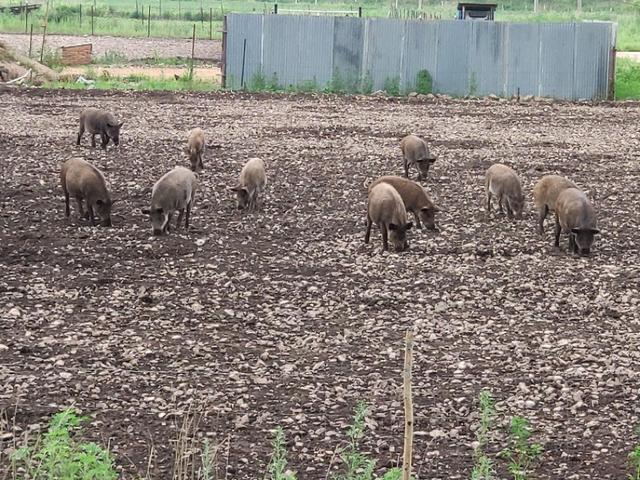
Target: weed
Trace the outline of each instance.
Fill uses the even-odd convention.
[[[257,92],[258,91],[264,91],[266,88],[266,81],[265,77],[261,71],[258,71],[252,76],[246,86],[249,91]]]
[[[516,416],[512,418],[510,426],[510,438],[511,446],[501,451],[499,455],[505,457],[509,462],[509,470],[512,475],[514,480],[526,480],[532,463],[541,455],[543,449],[540,444],[529,442],[532,432],[528,420],[522,417]]]
[[[15,473],[19,468],[24,469],[28,478],[33,480],[58,478],[63,479],[106,480],[116,479],[118,475],[114,469],[113,460],[109,452],[96,444],[91,442],[78,443],[71,436],[73,430],[79,430],[80,425],[88,419],[84,417],[79,417],[73,409],[69,408],[53,416],[48,429],[45,434],[37,438],[34,444],[24,446],[16,450],[11,457],[12,469]]]
[[[353,422],[347,430],[347,434],[349,441],[347,445],[339,451],[340,457],[345,466],[345,472],[341,475],[335,476],[334,480],[372,480],[376,461],[369,458],[359,450],[359,443],[363,436],[365,428],[365,421],[368,410],[365,402],[359,402],[355,409]]]
[[[59,70],[63,67],[61,54],[58,50],[54,49],[45,49],[45,50],[42,56],[42,63],[50,68],[55,70]]]
[[[469,79],[469,96],[476,96],[478,90],[477,77],[475,72],[471,72]]]
[[[432,92],[432,78],[430,74],[427,70],[421,70],[417,72],[416,85],[416,92],[420,94],[428,94]]]
[[[373,80],[370,74],[370,72],[367,72],[363,77],[361,81],[361,85],[360,89],[361,93],[366,94],[371,94],[373,91]]]
[[[491,427],[492,421],[495,415],[495,408],[492,396],[489,391],[482,391],[479,396],[480,418],[480,424],[476,432],[476,446],[474,450],[474,465],[471,476],[471,480],[490,480],[493,478],[494,470],[491,459],[486,456],[485,449],[489,440],[489,435]]]
[[[631,466],[633,470],[633,474],[629,475],[629,480],[640,480],[640,424],[636,429],[636,434],[638,438],[638,442],[635,446],[631,453],[628,455]]]
[[[273,449],[272,451],[271,458],[267,467],[267,472],[269,480],[296,480],[296,473],[287,470],[287,455],[285,438],[283,429],[281,427],[277,427],[271,444]]]
[[[328,93],[332,93],[337,94],[346,93],[345,83],[340,70],[336,68],[334,71],[331,79],[325,90],[327,94]]]
[[[119,65],[126,64],[128,61],[127,57],[119,52],[108,50],[101,56],[93,59],[92,63],[96,64],[111,65]]]
[[[384,84],[383,90],[389,95],[394,96],[400,96],[400,81],[399,77],[389,77],[385,79]]]
[[[629,59],[616,59],[616,65],[615,96],[617,100],[632,99],[640,99],[640,63]]]

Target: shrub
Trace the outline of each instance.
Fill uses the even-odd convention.
[[[421,70],[417,72],[416,85],[416,92],[420,94],[428,94],[432,92],[432,78],[430,74],[427,70]]]

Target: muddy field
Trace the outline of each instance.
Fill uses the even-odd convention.
[[[49,415],[72,404],[93,417],[87,435],[111,446],[125,479],[151,471],[150,478],[169,479],[176,428],[191,404],[203,413],[198,432],[220,446],[218,466],[222,479],[262,479],[270,448],[271,429],[282,424],[289,440],[289,460],[301,479],[322,479],[340,464],[333,458],[357,400],[367,400],[371,411],[364,447],[383,469],[396,464],[402,451],[403,415],[401,389],[404,331],[415,328],[414,402],[416,413],[415,466],[420,479],[469,479],[479,391],[489,388],[498,402],[499,417],[489,451],[506,447],[505,428],[511,414],[529,417],[545,450],[534,479],[626,479],[634,428],[640,421],[640,313],[638,231],[640,200],[640,106],[433,100],[419,102],[358,97],[140,94],[32,91],[0,92],[0,164],[2,168],[0,228],[0,406],[12,413],[17,405],[17,426],[23,429],[45,427]],[[398,139],[411,131],[427,137],[438,159],[425,185],[442,208],[439,233],[410,231],[409,252],[383,254],[377,229],[370,245],[364,245],[365,180],[381,174],[402,173]],[[530,190],[535,180],[547,172],[570,176],[594,198],[602,232],[589,259],[569,256],[565,237],[558,252],[552,248],[552,219],[547,220],[545,238],[535,235]],[[190,230],[155,239],[141,208],[148,206],[152,182],[176,164],[187,164],[181,151],[188,128],[203,126],[210,144]],[[60,162],[73,155],[83,156],[104,169],[117,202],[112,229],[88,227],[74,215],[67,222],[57,175]],[[524,220],[512,222],[483,211],[483,173],[497,160],[513,166],[520,173],[529,199]],[[74,144],[78,111],[87,105],[107,108],[124,120],[121,146],[106,152]],[[240,213],[226,187],[233,184],[243,162],[253,155],[265,159],[269,177],[264,209],[254,214]],[[11,436],[5,432],[3,450],[11,446]],[[500,477],[507,478],[504,461],[499,463]]]

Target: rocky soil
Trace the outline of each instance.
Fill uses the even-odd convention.
[[[178,427],[189,407],[202,413],[197,433],[220,445],[218,469],[232,479],[261,479],[268,459],[272,428],[282,424],[288,437],[290,463],[302,479],[321,479],[339,464],[333,458],[358,399],[371,406],[364,450],[379,459],[380,470],[395,464],[401,457],[403,424],[401,385],[404,330],[416,330],[414,389],[416,417],[415,464],[419,479],[469,479],[479,390],[491,389],[500,414],[489,452],[506,447],[505,428],[511,415],[528,416],[544,449],[534,479],[624,479],[629,471],[626,457],[634,441],[632,430],[640,420],[640,260],[637,234],[640,206],[640,107],[636,104],[511,103],[499,101],[230,94],[187,95],[26,90],[0,92],[0,406],[16,416],[17,433],[43,428],[51,414],[71,404],[92,417],[87,434],[112,447],[124,479],[145,474],[150,463],[151,478],[169,478]],[[381,174],[402,173],[398,139],[411,131],[426,137],[438,159],[425,186],[442,208],[439,233],[411,231],[407,253],[382,253],[379,231],[364,245],[365,180]],[[589,259],[569,256],[565,237],[558,252],[552,248],[553,220],[547,219],[545,238],[536,235],[530,193],[534,181],[547,172],[570,176],[594,198],[602,232]],[[175,164],[187,164],[182,152],[188,128],[203,126],[209,145],[190,230],[155,239],[140,208],[147,207],[153,182]],[[66,220],[58,176],[60,163],[76,154],[103,168],[116,199],[113,228],[92,228],[75,216]],[[511,221],[483,210],[483,175],[488,166],[497,161],[513,166],[520,174],[528,195],[528,208],[523,221]],[[75,145],[78,111],[87,105],[107,108],[124,120],[120,147],[106,151]],[[269,178],[263,210],[252,214],[238,212],[227,186],[233,184],[244,161],[255,155],[266,160]],[[5,425],[0,463],[5,462],[14,433]],[[501,477],[507,478],[505,463],[498,463]]]

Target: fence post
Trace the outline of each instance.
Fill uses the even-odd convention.
[[[45,16],[43,26],[43,32],[42,45],[40,57],[40,63],[42,63],[43,59],[45,44],[47,27],[48,19],[49,1],[46,5]]]
[[[82,28],[82,5],[80,2],[79,7],[79,18],[80,28]]]
[[[278,5],[276,2],[274,5],[274,14],[278,14]]]
[[[247,41],[245,37],[243,44],[242,66],[241,71],[241,80],[240,85],[243,90],[244,88],[244,79],[245,69],[246,49],[246,43]]]
[[[150,37],[150,32],[151,14],[151,5],[149,5],[148,8],[148,29],[147,27],[148,33],[148,37]]]
[[[362,6],[359,6],[358,9],[358,17],[361,18],[362,18]]]
[[[210,8],[209,23],[209,39],[212,40],[212,14],[213,8]]]
[[[201,27],[204,28],[204,14],[202,4],[200,9],[201,23]]]
[[[145,4],[141,3],[141,13],[140,17],[141,19],[142,25],[144,28],[144,20],[145,22],[144,13],[144,5]]]
[[[189,80],[193,80],[194,59],[195,55],[195,49],[196,29],[196,25],[194,22],[193,26],[192,37],[192,42],[191,57],[189,73]]]
[[[159,0],[159,18],[162,18],[162,0]]]
[[[178,20],[182,19],[181,18],[181,0],[178,0]]]
[[[32,22],[30,30],[29,45],[29,53],[28,55],[30,59],[32,55],[33,36],[33,24]]]
[[[95,8],[93,5],[91,8],[91,34],[93,37],[94,33],[94,22]]]
[[[28,29],[28,17],[29,11],[26,4],[25,5],[25,34],[27,33]]]

